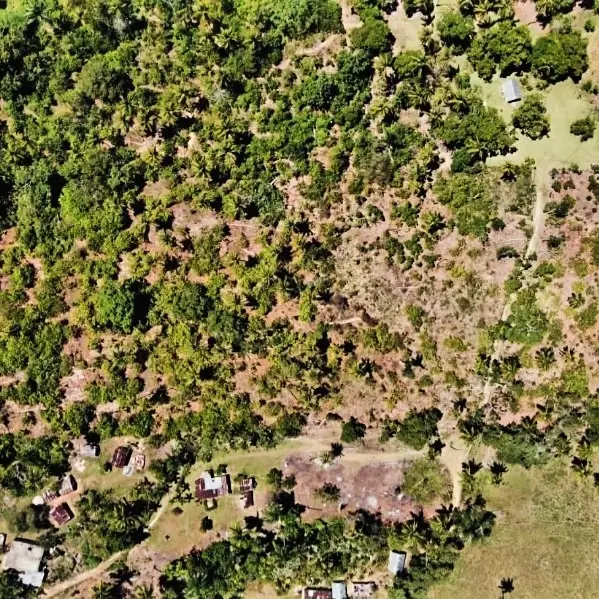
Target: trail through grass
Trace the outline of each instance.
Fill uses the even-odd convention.
[[[509,597],[516,599],[596,599],[599,586],[599,564],[596,558],[596,547],[599,536],[599,498],[591,480],[580,480],[570,473],[565,464],[555,464],[541,470],[526,471],[515,467],[505,476],[505,485],[488,490],[490,508],[499,516],[492,536],[482,544],[470,546],[465,549],[452,576],[446,583],[435,588],[429,595],[430,599],[495,599],[499,597],[498,585],[501,578],[514,578],[515,592]]]

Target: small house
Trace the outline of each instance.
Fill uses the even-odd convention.
[[[131,448],[124,446],[119,446],[115,451],[113,455],[112,464],[113,468],[124,468],[128,464],[131,457],[132,452]]]
[[[406,553],[392,550],[389,555],[388,566],[388,571],[396,575],[402,572],[405,566],[406,557]]]
[[[62,503],[51,510],[49,514],[50,518],[54,521],[57,526],[61,526],[65,524],[70,521],[74,517],[69,507],[66,503]]]
[[[303,599],[332,599],[333,596],[331,588],[317,588],[313,587],[311,588],[304,588],[303,595]]]
[[[516,79],[510,79],[503,83],[503,92],[504,98],[507,103],[511,103],[519,101],[522,99],[522,94],[519,83]]]
[[[253,491],[254,487],[254,479],[251,477],[246,477],[248,478],[243,478],[239,483],[239,490],[241,494],[246,493],[250,491]]]
[[[59,491],[59,495],[61,496],[69,494],[73,492],[77,489],[77,484],[75,479],[72,475],[68,474],[63,478]]]
[[[359,582],[355,581],[357,582],[353,582],[353,590],[352,597],[356,599],[368,599],[375,593],[376,589],[376,584],[373,582]]]
[[[205,471],[195,482],[195,493],[197,501],[202,501],[210,499],[214,500],[219,497],[222,497],[228,494],[230,489],[229,476],[226,474],[214,476],[212,471]]]
[[[81,448],[79,452],[81,457],[94,458],[99,456],[100,452],[100,447],[96,444],[90,443],[86,443],[81,446]]]
[[[42,494],[42,498],[45,503],[48,504],[52,503],[52,502],[58,498],[58,496],[56,492],[52,490],[44,490]]]
[[[3,566],[4,570],[12,569],[17,571],[20,579],[24,584],[38,588],[42,586],[45,572],[40,570],[44,554],[44,548],[26,539],[15,539],[4,559]]]
[[[138,471],[142,471],[144,469],[146,460],[145,455],[142,453],[136,452],[135,454],[134,452],[132,459],[131,458],[131,463],[134,469]]]
[[[347,587],[345,581],[334,581],[332,584],[332,599],[347,599]]]

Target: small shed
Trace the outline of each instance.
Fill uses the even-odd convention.
[[[358,581],[353,581],[353,590],[352,597],[359,599],[369,599],[373,595],[376,590],[376,584],[371,581],[366,582]]]
[[[61,526],[65,524],[70,521],[73,517],[72,513],[69,507],[66,503],[62,503],[51,510],[49,514],[50,518],[55,522],[57,526]]]
[[[332,599],[347,599],[347,587],[345,581],[334,581],[332,584]]]
[[[242,479],[239,481],[239,485],[240,493],[245,493],[254,489],[254,481],[253,477],[247,477]]]
[[[405,566],[406,557],[406,553],[392,550],[389,555],[388,566],[388,571],[396,575],[402,572]]]
[[[507,103],[511,103],[519,101],[522,99],[522,94],[519,82],[515,79],[509,79],[503,83],[503,92],[504,98]]]
[[[59,492],[60,495],[66,495],[73,492],[77,489],[77,484],[75,478],[70,474],[68,474],[63,478]]]
[[[332,599],[332,590],[329,588],[325,588],[305,587],[303,593],[303,599]]]
[[[81,446],[80,455],[83,457],[94,458],[99,456],[100,452],[100,448],[97,444],[87,443]]]
[[[124,446],[118,446],[113,455],[112,464],[114,468],[124,468],[129,462],[132,453],[132,449],[128,447]]]

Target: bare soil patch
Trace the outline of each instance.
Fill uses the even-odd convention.
[[[327,505],[315,498],[314,491],[327,483],[337,486],[340,491],[341,503],[346,511],[352,512],[362,509],[372,512],[379,512],[385,520],[398,521],[407,519],[417,506],[410,498],[400,492],[404,472],[409,464],[409,459],[395,462],[375,462],[368,464],[357,464],[346,461],[342,458],[335,463],[327,466],[320,465],[312,458],[299,454],[293,454],[286,459],[284,466],[284,475],[295,475],[297,483],[295,488],[296,500],[307,507],[306,516],[310,518],[319,518],[340,512],[338,505]]]

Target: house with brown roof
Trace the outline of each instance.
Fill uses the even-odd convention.
[[[226,474],[214,476],[213,471],[205,471],[195,482],[195,490],[196,500],[199,501],[212,500],[227,495],[230,491],[229,475]]]
[[[124,468],[128,464],[132,454],[132,448],[124,446],[118,446],[113,455],[112,462],[112,466],[115,468]]]
[[[51,510],[49,514],[50,518],[54,521],[57,526],[61,526],[65,524],[70,521],[74,517],[67,503],[62,503]]]

